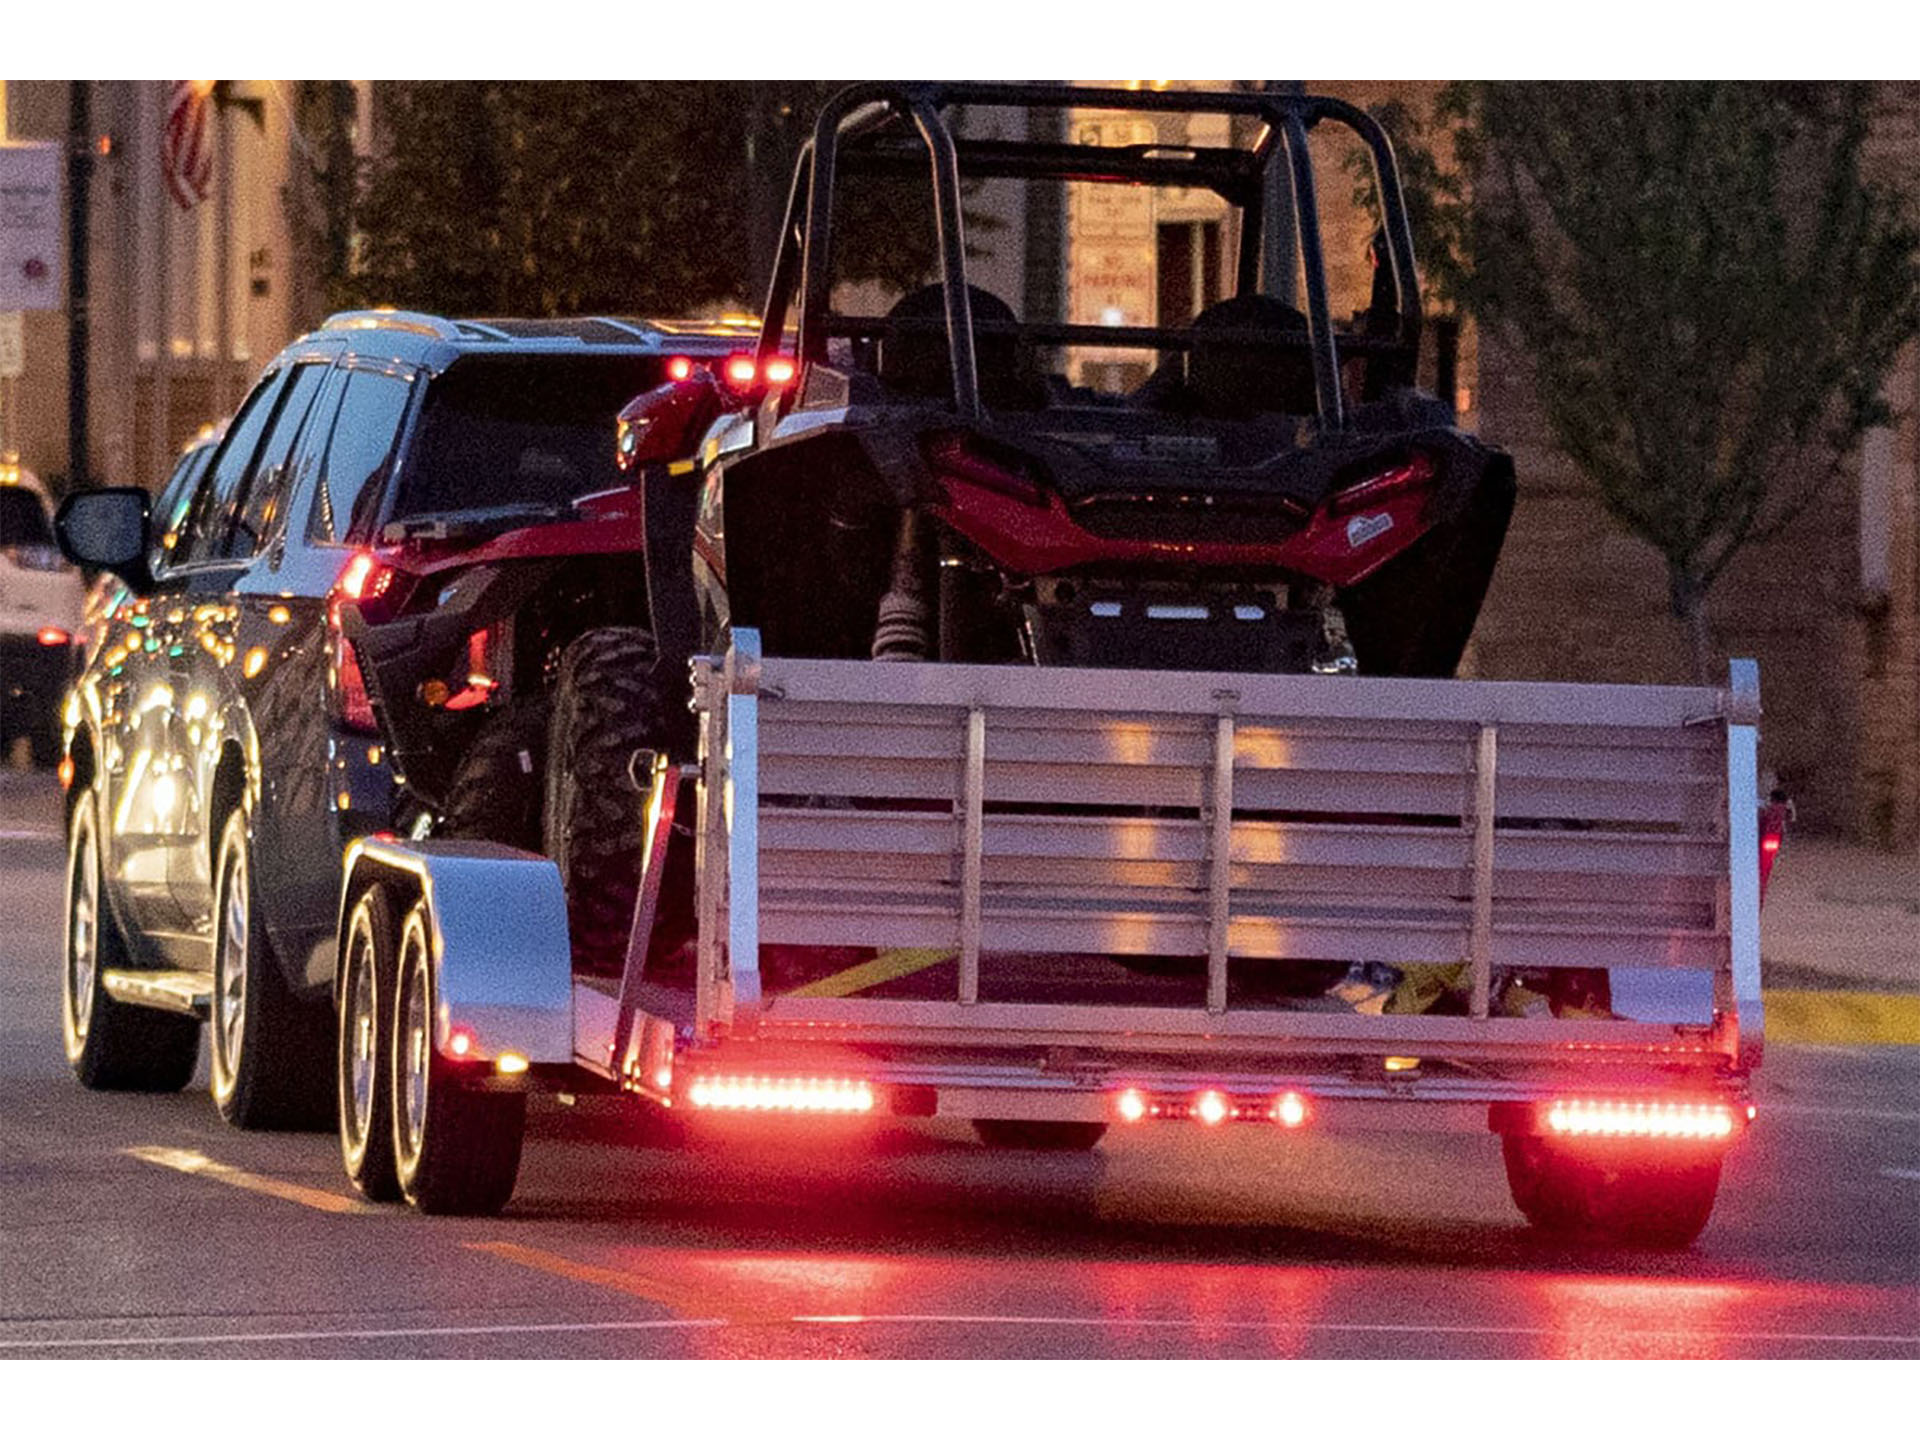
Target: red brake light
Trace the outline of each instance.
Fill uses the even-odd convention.
[[[676,382],[683,381],[689,378],[692,372],[693,366],[691,359],[683,356],[674,356],[667,361],[666,371],[669,379]]]
[[[1416,452],[1405,461],[1335,493],[1328,502],[1328,511],[1334,515],[1379,504],[1392,495],[1424,487],[1435,479],[1437,472],[1433,460],[1423,453]]]
[[[768,359],[762,370],[763,377],[768,384],[774,386],[783,386],[788,384],[795,378],[796,366],[792,357],[777,355]]]
[[[327,618],[333,653],[329,670],[340,724],[348,730],[369,734],[377,733],[377,722],[358,657],[351,642],[346,639],[341,625],[340,606],[344,601],[369,602],[383,597],[392,584],[393,570],[379,563],[371,553],[359,550],[347,562],[335,584],[327,606]]]
[[[994,491],[1030,505],[1045,506],[1047,497],[1016,456],[1002,456],[988,450],[978,437],[964,431],[940,431],[927,436],[922,440],[923,453],[936,472],[961,482]]]
[[[41,627],[37,634],[38,643],[44,647],[56,647],[68,644],[72,637],[68,631],[56,626]]]
[[[1762,837],[1761,846],[1764,853],[1771,855],[1777,853],[1781,846],[1781,837],[1777,834],[1768,834]]]
[[[1545,1111],[1545,1128],[1551,1134],[1573,1137],[1633,1137],[1708,1140],[1729,1138],[1736,1128],[1734,1112],[1727,1104],[1715,1103],[1606,1101],[1573,1099],[1553,1102]]]
[[[694,1079],[687,1090],[688,1099],[695,1108],[732,1111],[859,1114],[873,1111],[877,1104],[873,1087],[865,1080],[819,1077],[774,1077],[731,1075],[714,1075]]]
[[[725,374],[729,383],[737,388],[743,389],[751,387],[754,383],[758,372],[758,366],[754,357],[745,355],[738,355],[728,358],[725,367]]]

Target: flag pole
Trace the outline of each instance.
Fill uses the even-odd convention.
[[[217,81],[213,96],[214,104],[216,159],[216,331],[217,337],[214,394],[216,413],[224,417],[234,407],[231,390],[232,348],[232,274],[231,257],[234,167],[231,142],[233,133],[226,102],[227,81]]]
[[[157,215],[157,228],[153,250],[158,272],[155,290],[156,310],[156,348],[153,374],[150,437],[151,462],[147,471],[149,485],[162,485],[171,468],[171,405],[170,386],[174,319],[172,304],[172,256],[173,202],[163,174],[160,185],[150,198],[151,212]],[[167,81],[153,82],[162,123],[155,130],[164,130],[171,96]]]

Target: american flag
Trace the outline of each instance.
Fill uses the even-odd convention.
[[[209,124],[213,81],[175,81],[171,88],[161,148],[163,170],[170,193],[182,209],[190,209],[208,194],[211,178],[213,141]]]

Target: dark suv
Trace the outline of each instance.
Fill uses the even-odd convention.
[[[194,1072],[201,1020],[212,1019],[212,1096],[225,1119],[243,1127],[326,1124],[332,1105],[334,939],[341,849],[350,838],[396,824],[398,794],[354,650],[341,634],[341,605],[368,586],[375,546],[403,535],[521,526],[623,485],[611,442],[616,414],[629,398],[662,382],[674,361],[724,358],[750,333],[738,324],[616,321],[460,321],[381,310],[337,315],[278,355],[236,413],[194,483],[175,535],[156,536],[144,490],[95,490],[69,498],[55,524],[69,557],[116,573],[128,589],[99,620],[64,714],[69,837],[64,1022],[67,1057],[82,1082],[97,1088],[180,1089]]]

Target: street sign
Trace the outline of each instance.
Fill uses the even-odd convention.
[[[23,317],[19,311],[0,311],[0,380],[20,377],[24,372]]]
[[[63,307],[61,184],[61,147],[52,143],[0,144],[0,311],[51,310]]]

